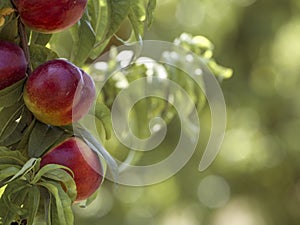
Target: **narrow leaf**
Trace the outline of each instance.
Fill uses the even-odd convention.
[[[111,37],[119,28],[124,19],[126,18],[129,13],[131,3],[135,1],[121,0],[108,0],[107,3],[108,3],[109,11],[109,17],[110,19],[109,28],[107,32],[106,37],[107,38]]]
[[[96,118],[100,120],[102,123],[105,131],[106,137],[107,140],[111,138],[112,126],[111,117],[111,113],[109,108],[103,103],[98,101],[95,108],[95,114]]]
[[[71,57],[71,61],[75,63],[75,64],[79,66],[83,64],[87,59],[88,58],[90,53],[93,49],[96,42],[96,35],[89,21],[83,18],[80,20],[80,24],[78,30],[78,36],[79,36],[78,40],[74,45],[75,51],[73,50]]]
[[[61,128],[51,126],[37,121],[34,126],[30,135],[28,143],[28,153],[29,157],[40,157],[48,150],[59,141],[64,139],[70,136],[70,134],[64,132],[64,130],[60,129]]]
[[[33,224],[35,218],[39,208],[40,204],[40,191],[38,187],[37,186],[33,186],[28,190],[27,201],[27,205],[24,207],[28,209],[28,217],[27,224],[29,225]]]
[[[2,109],[0,112],[0,140],[5,140],[3,139],[7,137],[7,130],[13,131],[13,130],[16,126],[15,122],[20,116],[22,112],[24,105],[22,102],[18,102],[20,103],[11,106],[7,108]],[[11,127],[12,126],[14,127]]]
[[[25,79],[22,79],[14,84],[0,91],[0,107],[8,107],[16,103],[20,98],[23,90],[23,86],[25,81]]]
[[[41,160],[36,158],[32,158],[28,160],[24,165],[19,172],[14,175],[11,179],[7,181],[7,183],[11,182],[19,178],[24,176],[35,167],[35,165]]]
[[[1,146],[0,147],[0,164],[9,163],[16,165],[18,165],[23,166],[26,161],[26,158],[18,151],[13,151],[8,149],[8,148]]]
[[[60,223],[55,223],[52,221],[53,224],[66,225],[73,225],[74,221],[74,218],[71,205],[72,205],[71,199],[68,196],[64,191],[60,184],[50,181],[46,181],[48,182],[42,182],[38,184],[44,187],[52,194],[54,198],[52,203],[51,204],[51,214],[56,213],[57,215],[58,216],[54,216],[59,222]],[[52,216],[51,218],[53,218],[53,215]]]
[[[75,182],[73,178],[69,173],[62,169],[54,169],[56,170],[51,170],[45,173],[43,176],[44,179],[48,179],[56,181],[62,184],[68,195],[71,200],[73,201],[76,199],[77,193],[76,186]]]

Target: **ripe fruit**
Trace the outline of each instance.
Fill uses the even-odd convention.
[[[56,32],[61,31],[75,24],[82,16],[87,3],[87,0],[31,0],[14,0],[15,7],[16,7],[20,15],[20,17],[23,23],[30,28],[36,31],[44,33],[52,33]]]
[[[43,156],[41,162],[41,167],[42,167],[48,164],[57,164],[65,166],[72,170],[74,174],[74,180],[76,185],[77,191],[77,196],[75,202],[81,201],[86,199],[94,193],[99,187],[101,183],[103,178],[102,173],[102,167],[99,158],[96,153],[91,150],[88,145],[84,143],[81,139],[73,137],[66,140],[57,146],[52,149]]]
[[[91,77],[74,65],[65,60],[58,59],[56,60],[48,61],[35,69],[29,77],[25,85],[24,92],[24,100],[27,107],[35,116],[39,120],[44,123],[56,126],[62,126],[70,124],[77,121],[87,114],[95,98],[95,86]]]
[[[27,64],[25,56],[23,50],[18,46],[12,43],[5,41],[1,41],[0,39],[0,90],[12,85],[13,84],[22,79],[26,76],[26,72]]]

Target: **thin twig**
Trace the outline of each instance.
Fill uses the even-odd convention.
[[[31,72],[31,70],[30,53],[28,45],[28,40],[26,32],[25,27],[20,18],[19,16],[18,21],[18,30],[21,41],[21,46],[23,50],[28,64],[27,68],[27,72],[29,76]]]

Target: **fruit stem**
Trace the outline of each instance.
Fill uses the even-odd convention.
[[[18,31],[21,42],[21,48],[23,49],[25,56],[25,57],[27,61],[27,71],[28,77],[31,73],[31,66],[30,57],[30,53],[28,45],[28,40],[24,24],[22,22],[19,15],[18,16]],[[17,9],[16,9],[14,0],[12,0],[10,1],[13,7],[16,11],[17,13]]]
[[[29,75],[31,74],[31,70],[30,55],[28,44],[28,40],[26,32],[25,27],[20,18],[19,16],[18,21],[18,28],[19,34],[21,41],[21,46],[23,50],[28,64],[27,65],[27,74]]]

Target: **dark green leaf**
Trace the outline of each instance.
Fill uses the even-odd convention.
[[[25,157],[18,151],[13,151],[8,149],[8,148],[0,146],[0,164],[11,164],[23,166],[26,162],[27,161]]]
[[[72,210],[72,202],[68,195],[65,192],[59,183],[50,181],[46,181],[48,182],[43,182],[37,183],[47,189],[52,195],[54,198],[52,202],[51,200],[51,214],[52,224],[59,225],[73,225],[74,221],[74,216]],[[55,220],[57,221],[52,221]]]
[[[0,141],[0,146],[11,146],[16,144],[21,140],[23,136],[26,132],[26,130],[31,122],[32,116],[32,115],[24,106],[24,111],[23,109],[22,114],[19,121],[14,123],[17,123],[17,125],[11,134],[7,137],[4,140]]]
[[[83,64],[87,59],[88,58],[90,53],[93,49],[96,42],[96,36],[94,31],[89,21],[84,18],[80,19],[80,24],[78,30],[78,38],[76,42],[75,40],[74,46],[71,57],[71,61],[77,65],[79,66]]]
[[[25,206],[24,208],[28,210],[28,216],[27,223],[28,225],[32,225],[33,223],[39,208],[40,204],[40,191],[38,187],[34,185],[29,188],[27,197]]]
[[[32,44],[44,46],[48,43],[51,38],[52,35],[50,34],[43,34],[38,32],[32,31],[31,36],[31,43],[29,44],[33,45]]]
[[[25,191],[15,191],[20,188],[21,188],[21,190],[28,184],[23,181],[15,181],[17,182],[13,182],[8,185],[7,186],[0,200],[0,217],[2,220],[2,225],[10,225],[17,217],[18,219],[18,212],[26,197],[27,193],[26,189],[23,190]]]
[[[0,112],[0,140],[4,140],[9,134],[11,134],[16,127],[17,126],[16,121],[20,116],[22,112],[24,105],[24,104],[22,101],[7,108],[3,108]]]
[[[12,7],[11,6],[11,2],[8,0],[2,0],[0,3],[0,8]]]
[[[27,209],[22,207],[21,202],[22,204],[27,196],[29,184],[23,181],[17,181],[11,184],[6,187],[5,192],[2,197],[3,200],[7,207],[10,211],[15,213],[20,216],[24,216],[27,212]],[[22,198],[22,201],[18,202],[16,198],[16,195],[18,198]]]
[[[47,61],[58,58],[58,55],[53,51],[46,47],[42,45],[34,44],[32,44],[29,46],[30,52],[31,61],[33,69],[37,68],[40,65],[46,62]]]
[[[18,37],[18,20],[17,18],[13,13],[6,22],[4,26],[0,28],[0,39],[2,40],[6,40],[11,42],[15,42],[16,44]]]
[[[3,107],[8,107],[16,103],[21,97],[23,89],[23,84],[24,86],[25,79],[22,80],[0,91],[0,108]]]
[[[7,178],[8,179],[12,177],[20,171],[21,167],[16,165],[11,165],[7,164],[1,168],[0,173],[0,187],[4,186],[7,182]]]
[[[96,40],[97,42],[104,41],[105,34],[108,27],[109,20],[108,9],[107,1],[105,0],[92,0],[88,1],[88,15],[90,18],[90,22],[95,32],[96,36]]]
[[[129,13],[130,7],[133,1],[123,0],[109,0],[107,1],[109,12],[109,19],[110,19],[107,32],[106,37],[107,38],[111,37],[119,28],[124,19],[126,18]]]
[[[36,122],[36,120],[37,119],[33,118],[29,125],[24,132],[24,133],[21,140],[20,141],[17,145],[16,149],[23,149],[27,150],[28,145],[28,141],[32,130]]]
[[[65,133],[64,130],[60,129],[61,128],[51,126],[37,121],[34,126],[29,138],[28,147],[28,153],[29,157],[41,157],[42,155],[59,141],[61,141],[71,136],[69,133]]]
[[[73,201],[76,199],[77,193],[76,186],[75,182],[73,178],[67,171],[71,172],[72,175],[73,173],[70,169],[63,166],[58,165],[54,164],[49,164],[45,166],[39,170],[40,174],[38,173],[35,178],[37,179],[42,176],[44,178],[56,181],[63,185],[63,186],[71,200]]]

